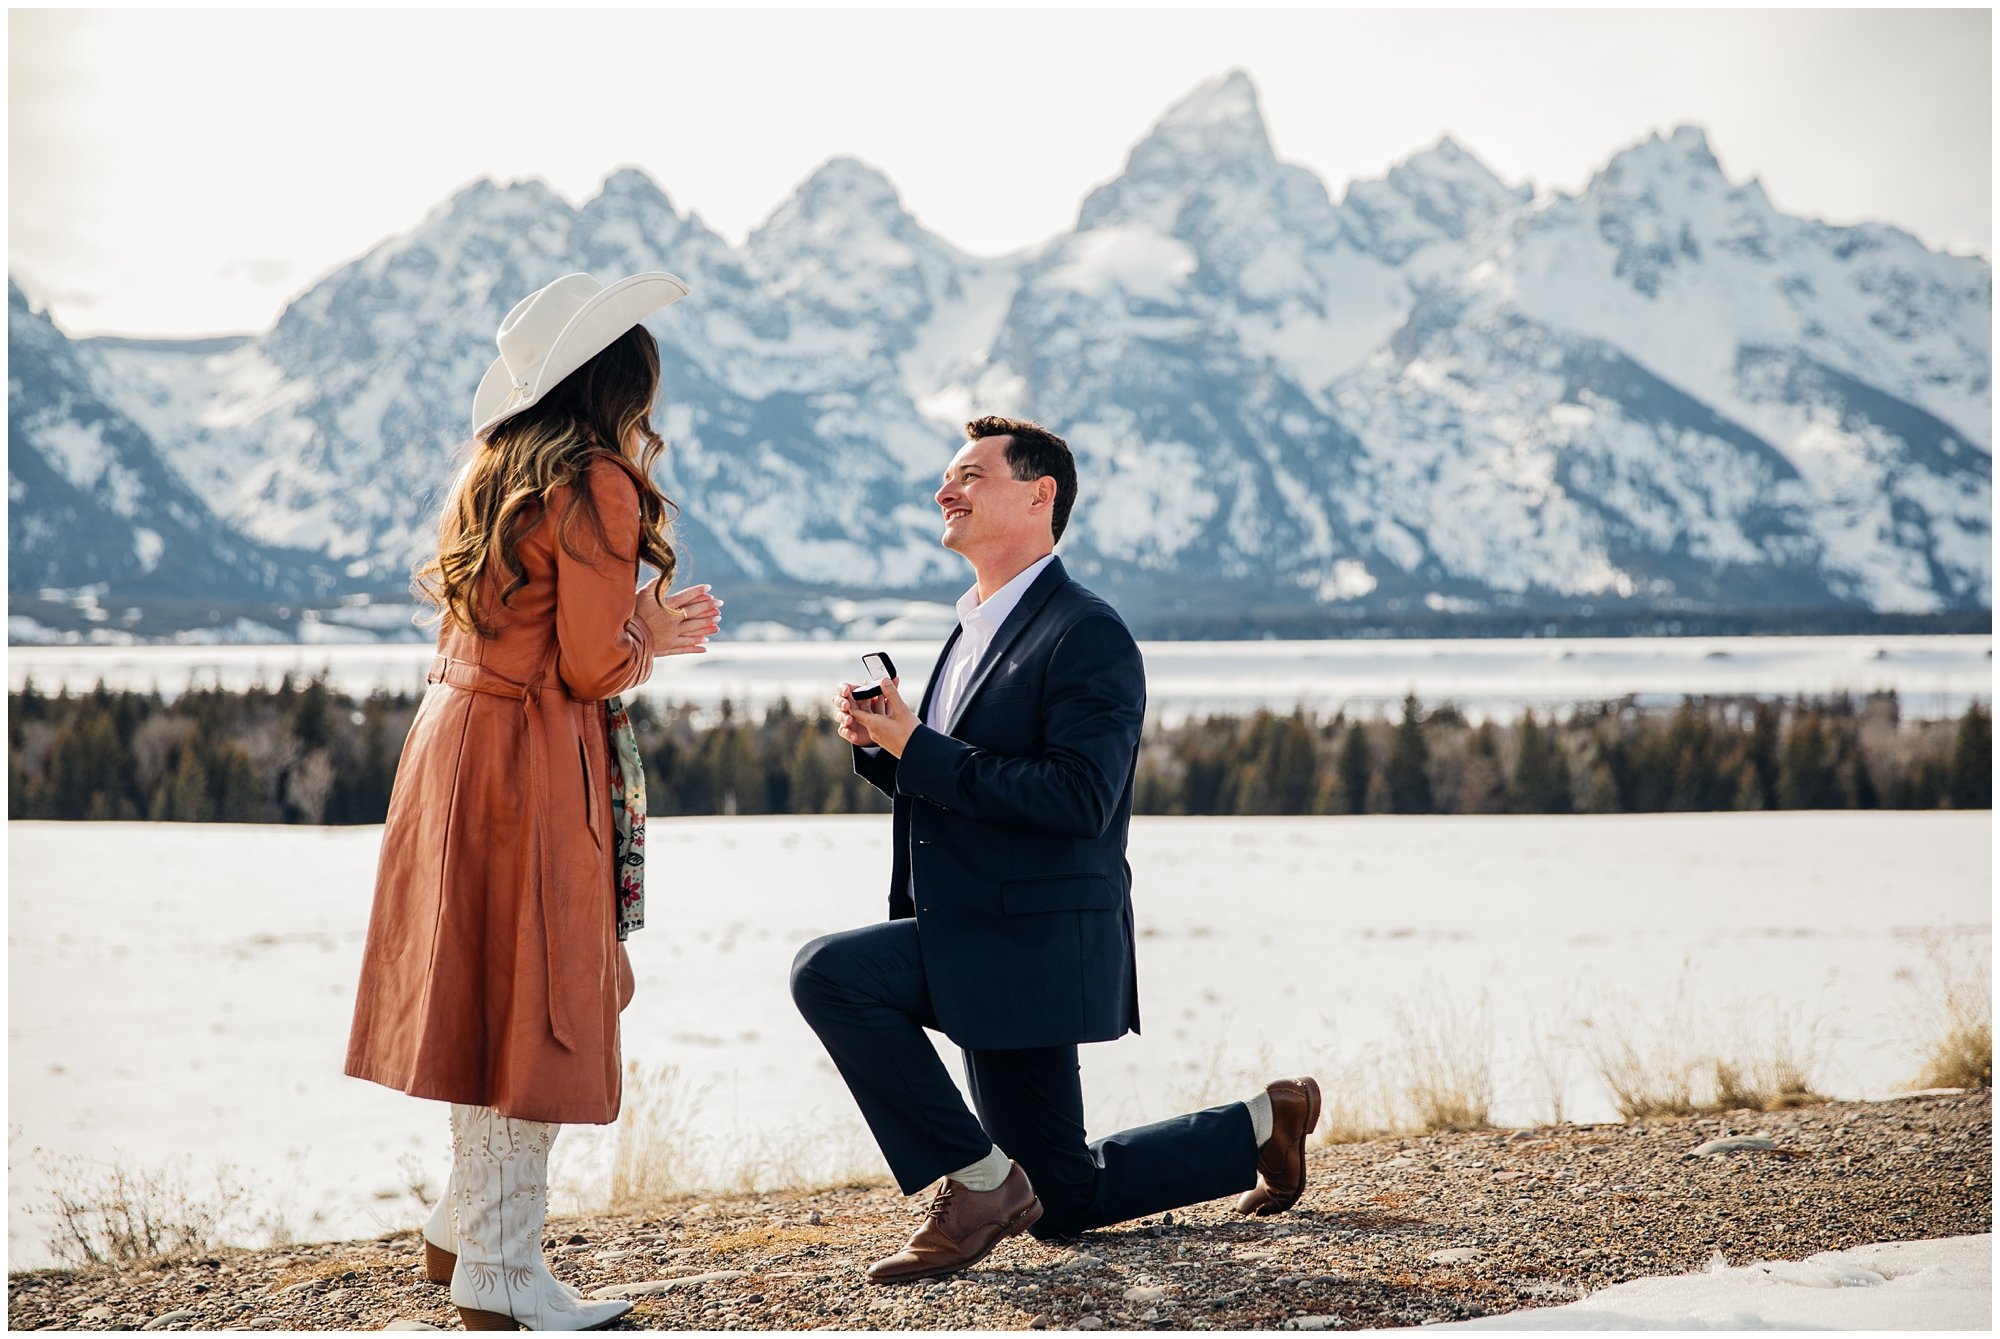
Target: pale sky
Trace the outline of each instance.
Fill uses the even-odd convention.
[[[620,165],[644,167],[673,199],[737,243],[825,158],[848,153],[881,167],[925,226],[977,255],[1016,250],[1067,229],[1087,191],[1121,171],[1127,152],[1171,102],[1213,75],[1240,66],[1257,82],[1276,152],[1320,175],[1336,200],[1353,177],[1373,176],[1449,132],[1509,181],[1575,191],[1616,151],[1681,121],[1700,123],[1731,180],[1758,177],[1780,209],[1839,222],[1883,220],[1947,249],[1991,256],[1991,11],[1347,10],[275,11],[10,11],[9,271],[73,333],[194,335],[261,330],[317,278],[403,230],[469,180],[538,177],[578,204]]]

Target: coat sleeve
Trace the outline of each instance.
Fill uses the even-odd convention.
[[[604,529],[603,541],[583,516],[575,521],[570,539],[579,556],[572,556],[559,537],[555,539],[557,674],[574,698],[600,700],[625,691],[649,678],[654,661],[654,640],[651,630],[635,612],[640,521],[638,486],[625,472],[613,466],[593,465],[584,476]],[[568,501],[558,491],[551,495],[551,508],[558,517]]]
[[[895,793],[895,776],[897,768],[897,759],[884,748],[853,746],[853,771],[893,800]]]
[[[969,744],[920,724],[908,740],[893,777],[896,790],[974,819],[1085,839],[1102,835],[1112,823],[1133,768],[1144,722],[1145,689],[1142,657],[1128,630],[1115,618],[1098,615],[1081,620],[1064,633],[1051,658],[1041,702],[1045,745],[1039,757],[1004,756]]]

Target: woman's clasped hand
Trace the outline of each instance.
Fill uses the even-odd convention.
[[[647,624],[654,637],[655,656],[705,653],[708,639],[719,630],[723,601],[713,596],[708,584],[697,585],[666,595],[663,605],[655,595],[659,583],[657,579],[639,590],[635,598],[634,614]]]

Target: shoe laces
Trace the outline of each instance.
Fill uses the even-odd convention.
[[[947,1202],[954,1194],[951,1182],[947,1179],[939,1188],[926,1212],[926,1216],[933,1218],[942,1217],[947,1209]]]

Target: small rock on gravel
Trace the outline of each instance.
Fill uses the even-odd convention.
[[[178,1310],[155,1317],[145,1323],[141,1328],[145,1330],[166,1330],[184,1326],[197,1318],[198,1313],[192,1310]]]
[[[384,1327],[385,1330],[410,1331],[437,1331],[437,1327],[413,1319],[397,1318]]]
[[[1063,1260],[1056,1266],[1060,1270],[1081,1270],[1099,1267],[1103,1262],[1099,1257],[1085,1253],[1074,1253]]]
[[[1165,1295],[1165,1288],[1154,1286],[1134,1286],[1126,1289],[1123,1294],[1123,1299],[1127,1304],[1145,1305],[1164,1301]]]
[[[1438,1250],[1429,1253],[1425,1258],[1433,1263],[1448,1264],[1467,1263],[1477,1258],[1481,1252],[1475,1247],[1458,1247]]]
[[[1710,1140],[1692,1150],[1691,1156],[1710,1156],[1738,1150],[1757,1151],[1773,1151],[1777,1146],[1773,1139],[1754,1136],[1734,1136]]]
[[[1102,1316],[1095,1314],[1090,1314],[1082,1317],[1078,1320],[1075,1327],[1079,1330],[1097,1330],[1105,1328],[1106,1322]]]
[[[1295,1331],[1335,1329],[1342,1325],[1341,1317],[1326,1315],[1307,1315],[1293,1318],[1283,1323],[1282,1328]]]

